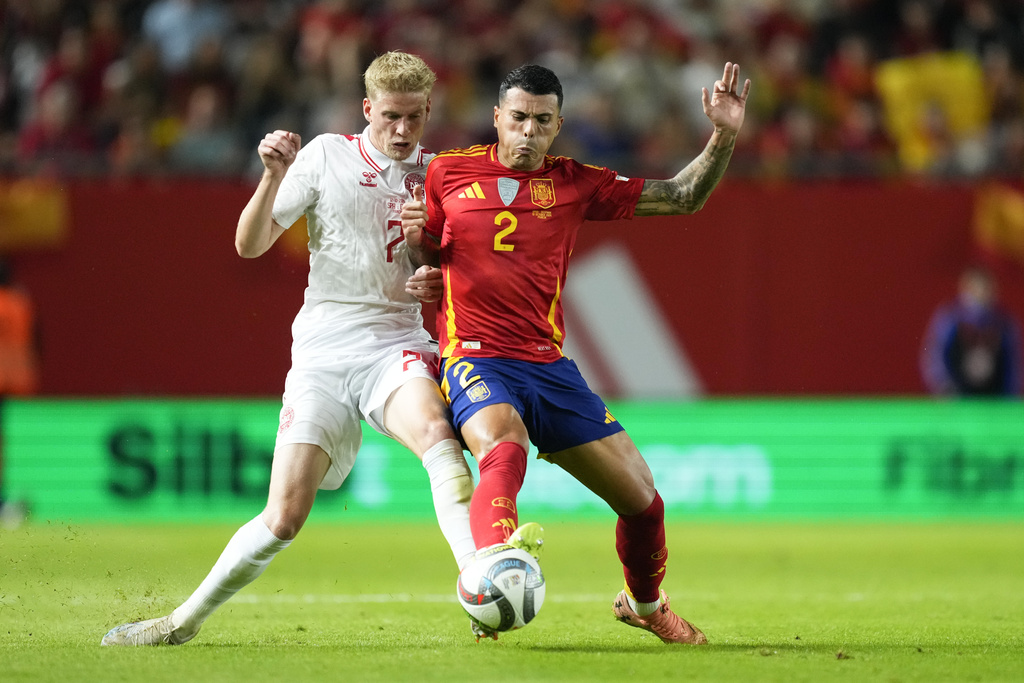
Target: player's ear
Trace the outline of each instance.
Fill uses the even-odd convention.
[[[363,108],[364,118],[369,122],[371,121],[372,101],[368,98],[364,98],[363,103]]]
[[[425,112],[425,120],[428,121],[430,120],[431,102],[430,98],[428,98],[426,103]]]
[[[494,109],[494,127],[497,128],[501,110],[499,106],[495,106]]]

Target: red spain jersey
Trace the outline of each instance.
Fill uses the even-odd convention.
[[[562,302],[568,263],[580,226],[587,220],[612,220],[632,217],[643,186],[643,179],[625,179],[609,169],[584,165],[569,158],[547,156],[541,169],[529,173],[509,169],[498,160],[496,144],[442,152],[427,167],[425,191],[429,220],[425,230],[441,241],[440,263],[444,279],[444,296],[438,311],[437,330],[442,357],[464,356],[514,359],[547,363],[561,358],[564,333]]]

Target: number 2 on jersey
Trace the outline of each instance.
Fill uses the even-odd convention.
[[[504,226],[507,220],[508,226],[502,229],[495,235],[494,242],[494,250],[499,251],[510,252],[514,250],[514,244],[505,244],[502,240],[507,237],[516,230],[518,222],[515,216],[510,211],[503,211],[496,216],[494,220],[496,226]]]

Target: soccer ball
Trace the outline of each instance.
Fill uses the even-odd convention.
[[[542,606],[545,594],[545,579],[537,562],[529,553],[508,545],[500,544],[479,551],[475,560],[460,573],[457,585],[458,600],[470,617],[488,630],[497,632],[513,630],[523,627],[534,618]]]

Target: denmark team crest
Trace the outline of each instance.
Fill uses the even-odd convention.
[[[531,199],[533,203],[543,209],[547,209],[553,206],[556,201],[553,183],[553,179],[547,178],[540,179],[530,179]]]
[[[425,181],[425,177],[421,174],[417,173],[410,173],[405,176],[404,183],[406,189],[411,196],[415,185],[424,185]]]

